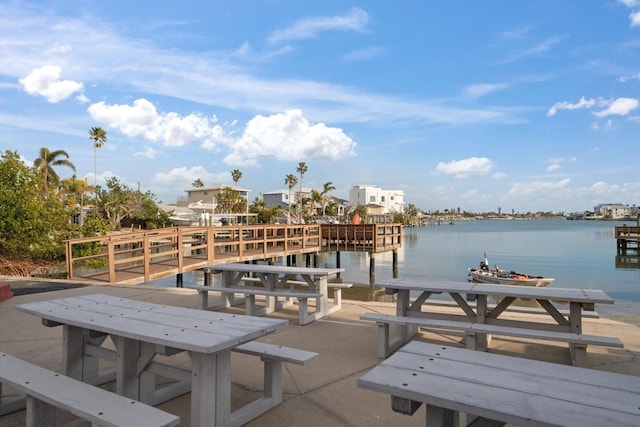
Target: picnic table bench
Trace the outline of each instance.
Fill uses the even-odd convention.
[[[298,302],[299,308],[299,324],[304,325],[341,309],[342,305],[341,289],[353,286],[351,284],[337,283],[329,283],[328,278],[344,270],[336,268],[312,268],[254,264],[232,263],[209,266],[202,269],[205,273],[205,285],[192,286],[199,294],[199,309],[221,309],[245,303],[245,314],[253,316],[261,316],[292,305],[295,298]],[[213,306],[209,306],[208,295],[211,292],[221,293],[223,302]],[[220,286],[211,286],[210,274],[222,274]],[[264,305],[259,307],[256,303],[256,296],[264,297]],[[329,303],[328,292],[329,288],[333,288],[333,303]],[[308,303],[309,298],[316,301],[313,313]],[[236,298],[236,294],[242,294],[243,298]]]
[[[26,395],[26,398],[16,397],[0,401],[0,415],[22,409],[26,406],[26,427],[52,427],[56,425],[56,409],[58,408],[90,422],[94,425],[120,427],[167,427],[179,425],[180,418],[140,402],[85,383],[38,366],[5,353],[0,353],[0,393],[2,384],[8,384],[18,391]]]
[[[282,362],[305,363],[315,358],[317,354],[253,341],[257,338],[284,328],[288,324],[287,320],[262,318],[156,304],[99,294],[79,296],[17,305],[16,309],[41,317],[45,326],[63,326],[63,368],[66,375],[93,384],[116,379],[116,393],[154,405],[191,391],[191,426],[241,426],[282,402]],[[262,398],[231,411],[231,351],[260,355],[265,365],[264,376],[265,389]],[[190,367],[186,370],[171,363],[169,357],[185,351],[189,353]],[[99,359],[115,361],[115,372],[99,372]],[[160,387],[156,386],[156,375],[175,380]],[[109,336],[116,350],[102,346]],[[156,355],[169,356],[158,361]]]
[[[392,410],[412,416],[422,404],[426,403],[426,426],[458,426],[460,412],[467,413],[468,425],[500,426],[508,423],[520,426],[567,426],[571,427],[640,426],[640,380],[633,376],[488,353],[480,353],[464,349],[413,341],[358,379],[359,387],[391,395]]]
[[[384,358],[409,341],[421,327],[426,328],[463,331],[468,348],[484,351],[490,344],[492,334],[553,341],[562,341],[568,343],[572,364],[586,367],[586,349],[589,344],[622,348],[623,344],[618,338],[583,334],[582,327],[582,310],[593,311],[596,303],[613,303],[612,299],[601,290],[584,289],[533,287],[425,280],[421,281],[397,280],[385,285],[388,292],[397,293],[396,316],[377,313],[366,313],[360,316],[362,320],[374,321],[378,326],[378,357]],[[535,320],[507,319],[500,317],[518,297],[535,300],[549,317],[539,318]],[[444,313],[426,309],[433,309],[426,302],[433,294],[448,293],[462,313]],[[561,301],[569,305],[569,310],[560,311],[552,302]],[[498,297],[499,301],[495,306],[489,306],[488,299],[493,296]],[[419,294],[414,300],[410,299],[411,292]],[[395,335],[391,334],[390,325],[395,325]],[[468,303],[468,299],[476,300],[475,306]]]

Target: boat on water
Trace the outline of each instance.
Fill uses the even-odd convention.
[[[542,287],[546,286],[556,279],[535,275],[515,272],[502,269],[495,265],[493,269],[489,267],[487,258],[485,253],[485,258],[480,263],[479,268],[469,268],[468,273],[473,281],[481,283],[500,284]]]

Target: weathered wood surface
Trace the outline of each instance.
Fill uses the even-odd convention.
[[[234,314],[196,310],[187,308],[149,303],[99,294],[67,298],[17,305],[16,309],[24,311],[50,321],[145,342],[197,352],[210,354],[225,348],[230,348],[241,343],[283,328],[289,323],[285,320],[273,319],[258,319]]]
[[[640,426],[640,383],[638,377],[487,353],[479,353],[463,349],[413,341],[358,379],[358,386],[412,401],[427,403],[427,412],[438,413],[440,409],[463,412],[520,426]]]
[[[26,425],[30,427],[38,427],[55,426],[55,408],[60,408],[96,425],[119,427],[152,427],[175,426],[180,424],[180,418],[140,402],[79,381],[27,362],[4,353],[0,353],[0,382],[8,384],[28,396],[26,400],[27,412]]]

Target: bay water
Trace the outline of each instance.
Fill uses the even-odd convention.
[[[418,279],[425,278],[452,281],[468,281],[468,267],[478,267],[486,252],[490,268],[496,264],[501,268],[528,274],[556,278],[548,287],[601,289],[615,300],[615,305],[597,305],[596,310],[606,317],[629,318],[640,316],[640,269],[638,265],[638,251],[628,250],[636,266],[616,267],[616,241],[614,235],[614,226],[622,226],[624,222],[551,219],[547,220],[482,220],[458,221],[453,224],[408,228],[404,228],[402,246],[398,251],[397,278]],[[366,292],[343,291],[344,298],[365,300],[376,299],[381,293],[372,291],[394,279],[392,251],[375,254],[375,277],[372,285],[369,274],[370,256],[367,252],[344,252],[340,253],[341,266],[346,270],[340,275],[343,282],[353,284]],[[319,254],[318,267],[336,267],[336,254],[332,252]],[[184,274],[184,286],[202,282],[202,272]],[[154,281],[152,285],[175,286],[175,277]]]

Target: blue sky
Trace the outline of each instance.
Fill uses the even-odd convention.
[[[352,185],[366,184],[405,191],[405,202],[426,210],[461,209],[475,211],[585,211],[600,203],[640,204],[640,0],[474,1],[247,1],[4,1],[0,5],[0,150],[16,150],[31,164],[42,147],[67,150],[79,176],[94,182],[94,150],[87,131],[97,125],[107,131],[108,143],[97,151],[98,184],[113,175],[135,188],[153,191],[163,203],[174,203],[198,177],[206,184],[232,183],[230,170],[242,170],[241,186],[251,190],[251,199],[264,192],[285,188],[284,179],[302,161],[309,166],[302,185],[318,189],[329,180],[337,187],[333,194],[346,199]]]

